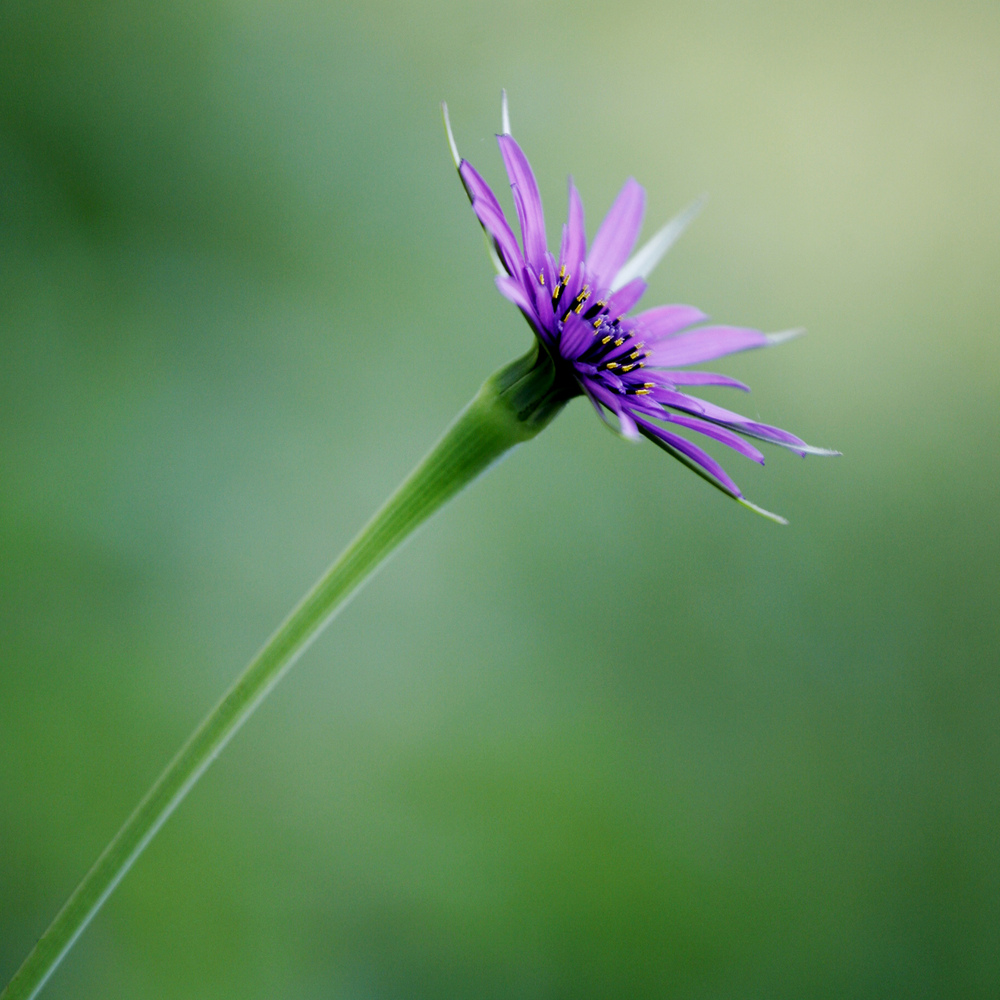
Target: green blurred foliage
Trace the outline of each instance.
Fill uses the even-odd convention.
[[[1000,6],[987,2],[574,4],[62,2],[0,5],[0,980],[5,981],[159,769],[264,637],[492,370],[528,345],[524,323],[498,295],[440,129],[438,101],[448,98],[461,150],[500,186],[498,90],[509,87],[514,130],[537,168],[554,238],[572,170],[594,226],[629,173],[649,189],[649,230],[706,189],[710,206],[654,278],[648,301],[692,301],[722,320],[776,329],[807,325],[810,337],[720,366],[755,387],[744,409],[846,454],[835,462],[773,454],[766,471],[726,458],[750,498],[791,517],[784,531],[741,510],[651,447],[630,447],[603,432],[583,402],[464,495],[400,553],[310,652],[165,828],[46,988],[48,997],[526,997],[995,997],[1000,977],[998,506],[1000,499]]]

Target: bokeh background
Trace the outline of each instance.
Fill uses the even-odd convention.
[[[997,622],[1000,482],[1000,7],[994,2],[394,3],[60,1],[0,5],[0,980],[5,981],[162,766],[271,629],[488,376],[530,343],[523,321],[495,292],[479,232],[448,158],[437,102],[448,98],[460,148],[500,189],[499,90],[509,88],[513,124],[539,175],[555,240],[572,171],[594,227],[629,173],[648,186],[647,233],[705,190],[709,207],[655,275],[647,302],[691,301],[723,321],[810,333],[792,344],[719,362],[755,388],[743,408],[846,456],[822,461],[771,451],[766,471],[730,454],[726,464],[752,499],[791,518],[785,530],[740,509],[649,445],[630,447],[604,432],[583,400],[439,515],[367,587],[251,721],[154,842],[46,988],[54,998],[607,998],[996,997],[1000,988],[1000,691]]]

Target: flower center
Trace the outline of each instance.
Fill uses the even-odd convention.
[[[579,360],[596,367],[598,373],[609,372],[616,378],[603,380],[619,393],[627,395],[647,395],[655,383],[644,381],[640,370],[644,368],[647,355],[644,343],[636,340],[634,332],[621,325],[620,319],[615,319],[609,323],[598,326],[595,332],[595,341],[581,356]]]
[[[572,361],[596,368],[595,376],[608,388],[620,395],[647,395],[655,384],[644,380],[641,373],[648,355],[643,342],[636,340],[636,335],[626,319],[624,324],[620,316],[611,317],[605,300],[599,300],[587,306],[592,294],[589,286],[585,284],[559,315],[559,307],[571,277],[562,266],[551,297],[560,335],[571,314],[578,314],[593,327],[593,341]]]

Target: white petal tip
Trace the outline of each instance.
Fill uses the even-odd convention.
[[[449,146],[456,169],[461,167],[461,160],[453,134],[446,102],[442,102],[441,107],[445,127]]]
[[[768,519],[780,525],[788,525],[789,523],[785,518],[756,505],[742,497],[736,497],[737,502],[743,506]]]
[[[805,328],[796,328],[765,335],[769,346],[773,346],[787,342],[800,336],[806,332]]]
[[[511,131],[509,114],[507,93],[505,87],[501,93],[502,134],[506,135],[510,135]]]
[[[822,448],[809,445],[803,447],[797,446],[793,449],[803,457],[807,455],[812,455],[824,457],[835,457],[842,456],[842,452],[835,450]]]
[[[707,200],[707,195],[703,194],[663,227],[626,262],[611,284],[611,290],[615,291],[637,277],[646,279],[666,253],[700,212]]]

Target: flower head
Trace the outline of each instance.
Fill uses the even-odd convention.
[[[709,324],[707,315],[689,305],[663,305],[629,316],[647,289],[646,278],[700,208],[700,201],[669,223],[630,258],[642,224],[646,196],[643,187],[629,177],[587,249],[581,196],[570,178],[568,216],[557,257],[548,249],[542,203],[531,165],[510,132],[506,98],[503,94],[503,132],[496,137],[510,183],[521,234],[519,244],[494,193],[471,164],[459,156],[444,106],[445,122],[453,158],[474,211],[487,236],[496,269],[498,291],[518,307],[554,364],[566,395],[586,395],[604,421],[612,414],[623,437],[635,440],[645,436],[741,504],[784,524],[785,520],[748,502],[721,465],[703,449],[677,432],[679,428],[700,433],[763,465],[764,456],[749,439],[763,440],[801,454],[839,454],[810,446],[790,432],[758,422],[688,393],[690,386],[723,386],[750,391],[742,382],[713,372],[686,370],[686,366],[714,360],[727,354],[783,342],[801,331],[767,334],[749,328]]]

